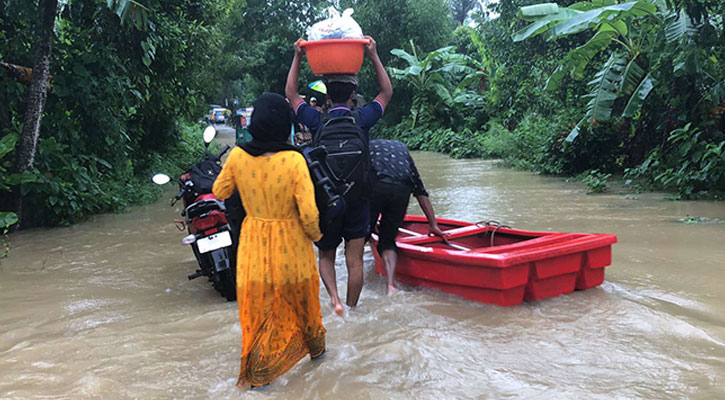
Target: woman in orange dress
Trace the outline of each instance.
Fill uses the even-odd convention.
[[[241,369],[237,386],[246,383],[255,386],[266,385],[290,369],[308,353],[314,360],[325,352],[325,329],[322,324],[319,297],[319,279],[312,242],[321,239],[313,186],[306,163],[302,155],[286,142],[290,135],[291,109],[283,97],[268,93],[256,99],[249,129],[254,140],[233,149],[213,187],[214,195],[220,199],[228,198],[235,189],[239,191],[246,213],[240,235],[237,260],[237,295],[242,336]]]

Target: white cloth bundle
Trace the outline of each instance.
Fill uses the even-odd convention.
[[[328,39],[363,39],[363,34],[361,28],[351,16],[354,12],[352,8],[348,8],[340,15],[337,10],[331,9],[332,18],[318,22],[307,30],[308,41],[312,41]]]

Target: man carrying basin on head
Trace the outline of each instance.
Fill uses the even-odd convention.
[[[335,266],[336,248],[345,239],[345,256],[348,273],[348,287],[346,305],[351,306],[357,305],[363,282],[363,256],[364,242],[369,230],[369,171],[364,171],[365,167],[369,168],[369,130],[380,118],[393,93],[391,82],[377,54],[375,41],[371,37],[365,36],[370,42],[366,47],[366,53],[373,63],[380,92],[373,102],[354,112],[351,110],[353,98],[358,81],[356,75],[328,75],[324,77],[328,99],[331,103],[329,114],[324,115],[303,101],[298,92],[298,83],[300,64],[303,53],[299,39],[295,44],[295,55],[288,74],[285,93],[300,122],[309,127],[313,135],[313,144],[317,144],[329,131],[325,125],[339,117],[352,117],[361,137],[365,151],[357,155],[360,160],[352,160],[347,163],[355,166],[351,173],[366,175],[359,182],[352,180],[344,194],[345,212],[340,216],[326,223],[323,230],[324,237],[316,244],[319,249],[319,266],[320,272],[336,313],[343,314],[343,308],[337,292]],[[350,144],[345,141],[340,141],[339,145],[328,149],[331,157],[339,161],[348,155],[331,153]]]
[[[398,231],[405,217],[411,193],[415,196],[429,223],[429,233],[444,238],[444,234],[438,226],[432,205],[414,162],[405,144],[397,141],[376,139],[370,142],[370,151],[371,161],[376,177],[372,187],[370,216],[371,232],[375,230],[380,215],[380,223],[377,227],[378,239],[377,249],[382,259],[385,268],[387,279],[387,293],[389,294],[395,290],[394,277],[397,261],[397,249],[395,241]]]

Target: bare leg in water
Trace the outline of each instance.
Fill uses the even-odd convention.
[[[382,259],[383,261],[387,279],[387,294],[389,295],[396,291],[397,287],[395,285],[394,277],[397,264],[397,252],[393,249],[387,249],[382,252]]]
[[[353,307],[357,305],[363,284],[363,254],[365,238],[358,238],[346,242],[345,247],[345,255],[348,272],[348,286],[346,304],[351,307]]]
[[[335,263],[336,253],[336,249],[332,249],[330,250],[319,250],[319,271],[325,287],[330,297],[333,309],[335,313],[341,316],[344,312],[344,310],[338,294],[336,280]]]

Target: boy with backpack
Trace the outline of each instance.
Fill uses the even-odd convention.
[[[328,98],[331,103],[328,114],[324,114],[305,103],[298,93],[299,72],[303,49],[299,46],[300,40],[295,43],[295,55],[287,77],[285,93],[299,121],[310,128],[313,135],[313,146],[324,145],[328,152],[328,164],[334,175],[339,194],[344,195],[345,213],[324,226],[322,239],[316,243],[319,250],[319,264],[320,274],[330,297],[334,311],[340,315],[344,312],[337,290],[335,267],[336,248],[345,239],[345,258],[348,271],[348,286],[346,304],[351,307],[356,306],[363,286],[363,250],[370,223],[369,188],[371,171],[369,153],[369,130],[381,117],[393,93],[392,84],[378,56],[375,42],[371,37],[365,36],[371,42],[366,47],[367,56],[373,63],[380,91],[375,100],[358,110],[352,111],[352,102],[358,82],[356,75],[328,75],[324,77]]]

